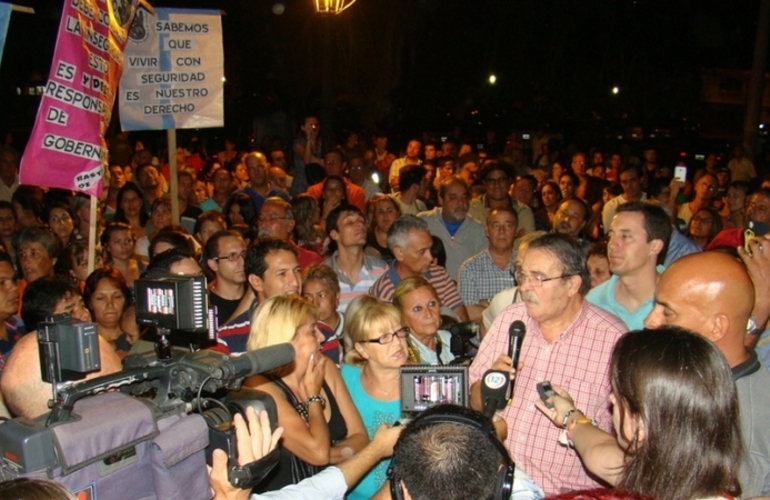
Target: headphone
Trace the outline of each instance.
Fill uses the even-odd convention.
[[[507,450],[497,437],[494,427],[489,419],[479,412],[453,404],[442,404],[426,410],[409,422],[396,443],[392,459],[387,471],[387,476],[390,481],[391,499],[396,500],[404,500],[401,478],[396,476],[395,472],[396,458],[396,451],[408,436],[435,424],[449,423],[463,425],[482,432],[489,440],[499,453],[503,466],[497,473],[495,492],[493,498],[503,500],[510,500],[513,486],[515,465]]]

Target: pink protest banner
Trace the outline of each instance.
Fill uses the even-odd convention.
[[[123,64],[123,49],[128,37],[128,31],[138,0],[65,0],[51,69],[38,112],[35,125],[20,164],[20,183],[76,190],[98,197],[102,190],[103,168],[107,168],[108,154],[104,134],[110,122],[114,99]]]

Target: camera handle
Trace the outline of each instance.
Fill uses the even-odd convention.
[[[160,378],[167,369],[167,365],[161,365],[146,367],[120,372],[75,384],[70,382],[63,384],[54,384],[54,400],[48,404],[53,408],[45,424],[48,427],[55,423],[62,422],[70,420],[75,403],[80,399],[126,385]]]

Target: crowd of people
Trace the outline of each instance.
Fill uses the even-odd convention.
[[[161,154],[123,136],[112,141],[113,151],[95,221],[87,195],[18,184],[18,153],[0,148],[0,391],[9,415],[34,418],[46,413],[52,388],[40,379],[36,330],[47,317],[63,313],[97,324],[103,365],[91,378],[120,370],[122,357],[148,348],[147,333],[136,325],[133,286],[137,279],[168,274],[207,275],[209,302],[216,314],[216,343],[200,346],[235,355],[288,341],[296,347],[293,363],[243,382],[273,397],[281,430],[275,435],[254,413],[235,419],[242,441],[256,443],[242,456],[257,460],[281,439],[279,465],[254,492],[255,498],[301,498],[303,489],[322,498],[491,498],[502,461],[494,448],[468,446],[454,454],[440,453],[463,441],[466,429],[438,424],[417,432],[377,429],[400,418],[399,369],[408,364],[450,364],[461,354],[452,349],[450,326],[467,322],[478,324],[478,352],[469,367],[471,408],[485,410],[480,383],[489,368],[509,373],[515,388],[512,403],[497,413],[496,431],[516,467],[509,487],[514,498],[646,498],[688,500],[770,497],[770,375],[763,360],[770,355],[765,333],[770,309],[770,178],[760,179],[739,145],[729,162],[712,153],[683,179],[649,147],[637,158],[626,148],[616,151],[559,149],[541,129],[526,148],[513,132],[503,144],[490,135],[482,145],[458,137],[436,142],[429,135],[406,142],[401,155],[390,150],[386,133],[373,134],[370,143],[354,132],[334,148],[321,144],[319,119],[307,116],[292,145],[268,138],[260,150],[244,152],[228,139],[219,153],[206,152],[196,142],[177,148],[175,172]],[[527,327],[519,367],[508,357],[509,325],[519,319]],[[217,498],[249,498],[223,480],[219,456],[210,480]],[[462,460],[469,453],[480,482],[447,476],[462,469],[432,465]],[[556,395],[542,401],[535,385],[550,380]],[[172,218],[171,176],[176,176],[179,220]],[[387,467],[394,443],[399,467]],[[95,269],[89,273],[89,249],[95,249]]]

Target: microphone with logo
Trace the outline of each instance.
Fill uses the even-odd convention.
[[[483,403],[483,413],[486,417],[491,418],[496,410],[503,410],[507,404],[507,394],[510,381],[510,375],[505,372],[490,369],[485,372],[482,379],[481,390],[481,395]]]
[[[497,370],[490,369],[485,372],[482,379],[481,390],[481,394],[483,405],[483,412],[486,416],[491,418],[495,411],[503,409],[512,399],[513,389],[515,380],[511,382],[509,373]],[[511,366],[514,367],[518,366],[521,348],[526,330],[525,324],[521,320],[516,320],[509,326],[509,344],[508,355],[512,360]]]

